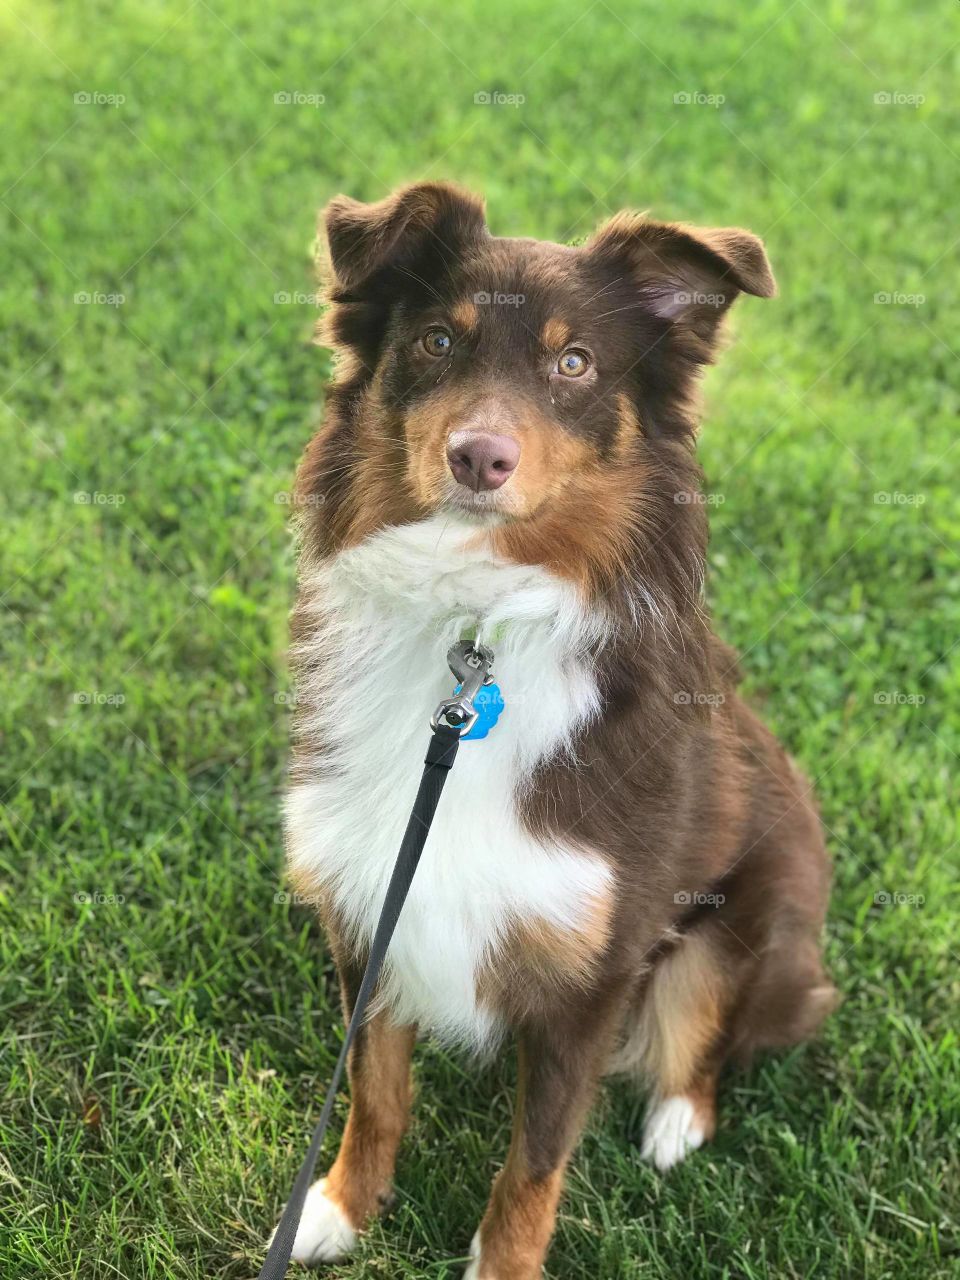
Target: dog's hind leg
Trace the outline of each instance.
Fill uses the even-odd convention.
[[[664,1171],[713,1136],[716,1126],[716,1086],[721,1067],[727,1058],[745,1064],[756,1050],[786,1047],[811,1037],[838,1002],[837,992],[823,972],[817,943],[805,925],[782,923],[768,942],[756,954],[725,921],[722,907],[715,922],[697,926],[655,970],[617,1067],[638,1066],[652,1088],[641,1153]],[[633,1054],[633,1063],[623,1062],[624,1052]]]
[[[714,1135],[716,1124],[716,1083],[723,1057],[724,1029],[733,998],[734,976],[727,968],[722,947],[709,929],[701,927],[684,936],[674,949],[661,959],[638,995],[628,1019],[625,1038],[611,1062],[609,1070],[641,1076],[651,1091],[640,1153],[664,1171]]]
[[[823,972],[816,930],[817,918],[790,905],[774,904],[766,920],[756,909],[756,901],[731,876],[706,912],[656,965],[636,994],[620,1047],[609,1069],[641,1076],[651,1091],[641,1153],[664,1171],[712,1137],[716,1126],[716,1086],[721,1067],[728,1058],[744,1063],[759,1049],[787,1046],[810,1037],[837,1002],[836,991]],[[737,874],[757,889],[747,859]]]

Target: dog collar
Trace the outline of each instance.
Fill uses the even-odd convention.
[[[486,641],[492,645],[499,645],[505,636],[507,627],[506,622],[501,621],[490,630],[485,632]],[[480,625],[478,621],[472,626],[464,629],[461,634],[458,643],[472,645],[478,642],[480,630]]]

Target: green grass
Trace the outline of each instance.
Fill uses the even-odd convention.
[[[956,155],[960,12],[931,4],[719,6],[474,2],[440,8],[398,3],[244,5],[237,0],[61,5],[14,0],[0,18],[6,68],[0,303],[2,641],[0,1142],[0,1275],[21,1278],[251,1278],[302,1152],[340,1036],[331,966],[309,915],[284,901],[278,810],[287,742],[285,635],[294,571],[283,496],[316,414],[329,359],[309,342],[312,306],[274,298],[310,292],[314,209],[336,191],[377,199],[401,180],[449,175],[486,192],[493,230],[572,239],[621,206],[763,233],[782,287],[778,303],[741,302],[731,349],[709,380],[703,456],[715,494],[711,596],[720,631],[743,650],[751,693],[817,782],[837,867],[827,952],[846,1001],[819,1041],[727,1079],[718,1142],[663,1179],[636,1158],[643,1101],[621,1087],[605,1090],[573,1166],[548,1274],[560,1278],[938,1277],[958,1274],[957,807],[950,794],[960,736],[958,622]],[[455,1277],[508,1138],[511,1062],[482,1071],[428,1044],[418,1052],[419,1105],[399,1171],[400,1202],[342,1277]],[[480,90],[525,95],[521,107],[474,105]],[[725,95],[722,106],[673,104],[680,92]],[[274,104],[281,92],[325,95],[321,106]],[[875,93],[923,94],[923,104],[875,104]],[[921,305],[875,303],[877,292],[925,295]],[[75,93],[125,95],[121,105],[74,103]],[[75,303],[77,293],[125,295],[121,305]],[[924,898],[882,904],[879,892]]]

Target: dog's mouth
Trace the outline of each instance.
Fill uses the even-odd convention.
[[[517,515],[515,496],[508,491],[501,489],[493,491],[485,490],[473,490],[462,484],[451,484],[447,488],[440,504],[443,509],[482,520],[491,520],[502,519]]]

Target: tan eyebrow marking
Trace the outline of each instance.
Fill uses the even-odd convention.
[[[565,321],[557,317],[551,317],[546,322],[542,330],[541,337],[544,345],[552,351],[558,351],[563,349],[569,341],[571,334],[570,328]]]
[[[466,330],[473,328],[478,322],[478,313],[476,305],[470,300],[463,299],[454,304],[450,311],[451,319],[457,327]]]
[[[642,433],[642,428],[638,414],[627,393],[620,392],[616,396],[618,419],[616,439],[616,448],[621,454],[628,453],[636,440]]]

